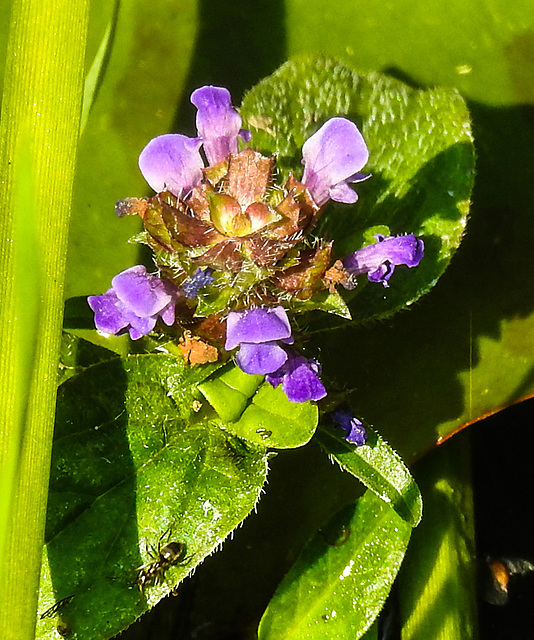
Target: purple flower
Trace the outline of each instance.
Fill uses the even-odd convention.
[[[238,136],[250,141],[250,132],[240,129],[241,117],[232,106],[230,94],[227,89],[221,87],[205,86],[194,91],[191,96],[191,100],[198,110],[196,121],[198,134],[197,139],[178,134],[164,134],[153,139],[148,143],[139,156],[139,167],[148,184],[157,192],[168,190],[176,196],[182,198],[201,182],[204,163],[199,150],[203,145],[208,163],[212,165],[222,161],[230,154],[238,152]]]
[[[275,307],[260,307],[238,312],[229,312],[227,319],[226,340],[225,349],[229,351],[238,346],[240,347],[236,357],[237,364],[242,371],[251,374],[264,374],[271,373],[280,368],[287,359],[287,353],[279,343],[292,344],[291,329],[287,315],[282,306]]]
[[[180,199],[200,183],[202,176],[203,161],[199,151],[201,143],[200,139],[194,139],[178,134],[165,134],[152,139],[141,152],[138,162],[140,170],[148,184],[158,193],[165,190],[169,191]]]
[[[321,370],[319,363],[298,354],[292,350],[286,349],[288,357],[284,364],[276,371],[266,376],[267,381],[274,387],[282,384],[282,389],[291,402],[304,402],[312,400],[315,401],[319,400],[327,395],[326,390],[319,377]]]
[[[381,282],[385,287],[389,286],[388,282],[395,269],[395,266],[402,265],[413,267],[419,264],[424,254],[424,242],[412,234],[394,237],[378,234],[374,236],[378,241],[374,244],[368,245],[346,256],[342,261],[345,268],[351,275],[358,275],[364,273],[368,273],[368,279],[372,282]]]
[[[345,203],[353,203],[357,201],[359,195],[346,183],[360,181],[368,177],[358,173],[367,162],[369,154],[364,139],[355,124],[344,118],[336,117],[330,119],[313,135],[304,143],[302,151],[305,168],[302,180],[310,192],[316,204],[320,207],[330,199]]]
[[[232,106],[230,92],[226,89],[221,87],[205,86],[194,91],[191,96],[191,101],[198,109],[196,120],[197,128],[209,164],[213,165],[223,160],[230,154],[238,152],[238,144],[237,140],[241,130],[241,118],[237,112]]]
[[[102,295],[88,297],[89,306],[95,312],[95,324],[97,329],[107,334],[119,334],[129,331],[131,339],[136,340],[152,331],[159,316],[169,326],[174,323],[175,315],[175,304],[180,294],[178,288],[171,283],[147,272],[143,265],[136,265],[116,275],[112,281],[112,288]]]
[[[361,446],[365,444],[368,436],[365,428],[360,420],[353,415],[351,411],[347,411],[342,409],[337,409],[326,414],[331,418],[335,428],[341,429],[344,433],[344,437],[346,441],[357,446]]]
[[[213,270],[209,268],[204,269],[198,268],[192,276],[182,283],[182,287],[187,298],[192,299],[196,298],[200,290],[205,286],[210,284],[214,281]]]

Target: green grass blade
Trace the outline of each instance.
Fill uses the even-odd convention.
[[[0,221],[0,301],[0,322],[2,339],[0,345],[0,436],[2,497],[0,504],[0,571],[2,576],[0,602],[0,638],[8,640],[33,639],[36,600],[45,516],[63,299],[63,285],[68,224],[83,82],[83,67],[88,1],[41,3],[36,0],[14,0],[12,8],[12,18],[7,50],[0,127],[0,200],[3,206]]]

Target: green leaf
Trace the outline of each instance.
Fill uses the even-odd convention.
[[[236,366],[226,368],[211,379],[199,385],[199,389],[216,411],[228,430],[243,439],[261,446],[284,449],[302,446],[310,440],[316,428],[318,420],[318,410],[316,405],[310,402],[300,403],[290,402],[280,387],[273,389],[269,383],[263,381],[263,376],[245,374]]]
[[[46,560],[43,569],[39,611],[40,615],[61,599],[74,596],[59,612],[79,639],[107,639],[125,628],[167,593],[222,542],[254,507],[266,477],[267,468],[265,449],[245,444],[233,435],[224,432],[203,405],[195,384],[203,375],[177,359],[158,354],[111,360],[89,367],[62,385],[59,391],[46,536]],[[184,559],[163,572],[161,584],[148,584],[142,592],[137,586],[138,568],[157,559],[158,549],[173,541],[185,545]],[[56,614],[38,620],[38,638],[47,638],[58,621]]]
[[[200,390],[216,411],[223,422],[233,422],[239,419],[251,399],[263,381],[264,377],[260,375],[250,375],[243,372],[235,365],[229,365],[216,376],[199,385]]]
[[[352,317],[359,321],[385,316],[411,303],[432,287],[448,265],[464,233],[474,175],[474,157],[469,113],[461,95],[450,89],[415,89],[391,77],[376,73],[361,74],[327,56],[308,56],[288,62],[246,94],[241,112],[253,135],[253,143],[264,152],[277,154],[277,165],[285,173],[292,171],[301,175],[300,160],[302,143],[330,117],[343,115],[358,124],[369,147],[370,159],[364,170],[371,173],[371,178],[357,187],[360,198],[356,205],[329,206],[319,230],[335,240],[334,249],[341,257],[361,247],[368,228],[387,224],[392,234],[415,233],[425,241],[425,257],[417,269],[398,268],[389,290],[363,280],[351,305]]]
[[[364,3],[331,0],[326,11],[324,0],[290,0],[286,1],[288,56],[320,50],[366,70],[383,69],[415,86],[444,86],[457,88],[468,102],[476,143],[476,185],[464,243],[437,287],[406,314],[397,315],[392,323],[362,326],[332,340],[321,340],[322,353],[337,367],[341,358],[353,362],[363,374],[340,372],[345,383],[358,388],[359,409],[407,459],[413,460],[447,436],[475,420],[534,394],[534,282],[531,276],[531,248],[534,242],[532,211],[534,181],[524,178],[534,174],[534,123],[531,113],[534,102],[534,14],[531,0],[478,2],[474,0],[448,0],[445,11],[441,0],[414,3],[410,0],[398,0],[393,4],[375,0]]]
[[[318,638],[359,638],[370,626],[380,611],[401,563],[410,537],[411,528],[395,511],[369,491],[362,498],[341,510],[307,545],[278,588],[262,618],[259,630],[259,640],[300,640]]]
[[[317,432],[317,439],[323,447],[341,467],[356,477],[380,498],[392,506],[401,517],[414,527],[418,525],[422,516],[422,501],[420,492],[414,479],[400,457],[380,436],[376,431],[366,425],[368,437],[367,443],[362,446],[354,446],[347,442],[340,436],[334,433],[331,428],[320,427]]]

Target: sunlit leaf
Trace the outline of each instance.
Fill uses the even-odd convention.
[[[364,446],[356,446],[347,442],[340,436],[334,433],[331,428],[321,427],[317,433],[317,438],[324,448],[341,467],[358,478],[363,484],[396,510],[399,515],[413,526],[417,526],[422,516],[422,501],[420,492],[414,479],[398,454],[372,428],[365,426],[369,438]]]
[[[387,505],[371,492],[367,492],[361,499],[339,512],[308,544],[278,588],[262,618],[259,630],[259,640],[299,640],[318,638],[360,638],[373,622],[382,607],[401,562],[410,537],[411,527]]]
[[[226,424],[225,428],[236,435],[250,442],[267,447],[278,448],[293,448],[307,443],[314,433],[318,420],[318,409],[312,402],[298,403],[290,402],[280,387],[273,389],[269,383],[263,381],[263,376],[251,375],[241,372],[237,366],[231,366],[199,386],[200,390]]]
[[[110,360],[90,367],[63,384],[59,391],[46,536],[47,546],[39,609],[41,614],[62,598],[74,596],[60,611],[78,638],[101,640],[115,635],[171,590],[243,520],[256,503],[267,472],[265,449],[247,445],[234,436],[224,432],[204,409],[195,383],[199,372],[188,368],[179,360],[158,354]],[[184,545],[184,554],[180,561],[161,572],[161,583],[150,579],[142,591],[137,584],[139,567],[158,559],[158,550],[171,541]],[[57,615],[40,618],[38,638],[45,638],[57,622]]]

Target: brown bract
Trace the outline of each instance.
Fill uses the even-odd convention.
[[[330,262],[331,251],[333,242],[330,242],[314,249],[301,251],[298,257],[295,265],[288,268],[283,271],[275,273],[273,280],[277,287],[294,295],[299,299],[309,299],[316,290],[323,289],[324,285],[321,279],[324,274]]]

